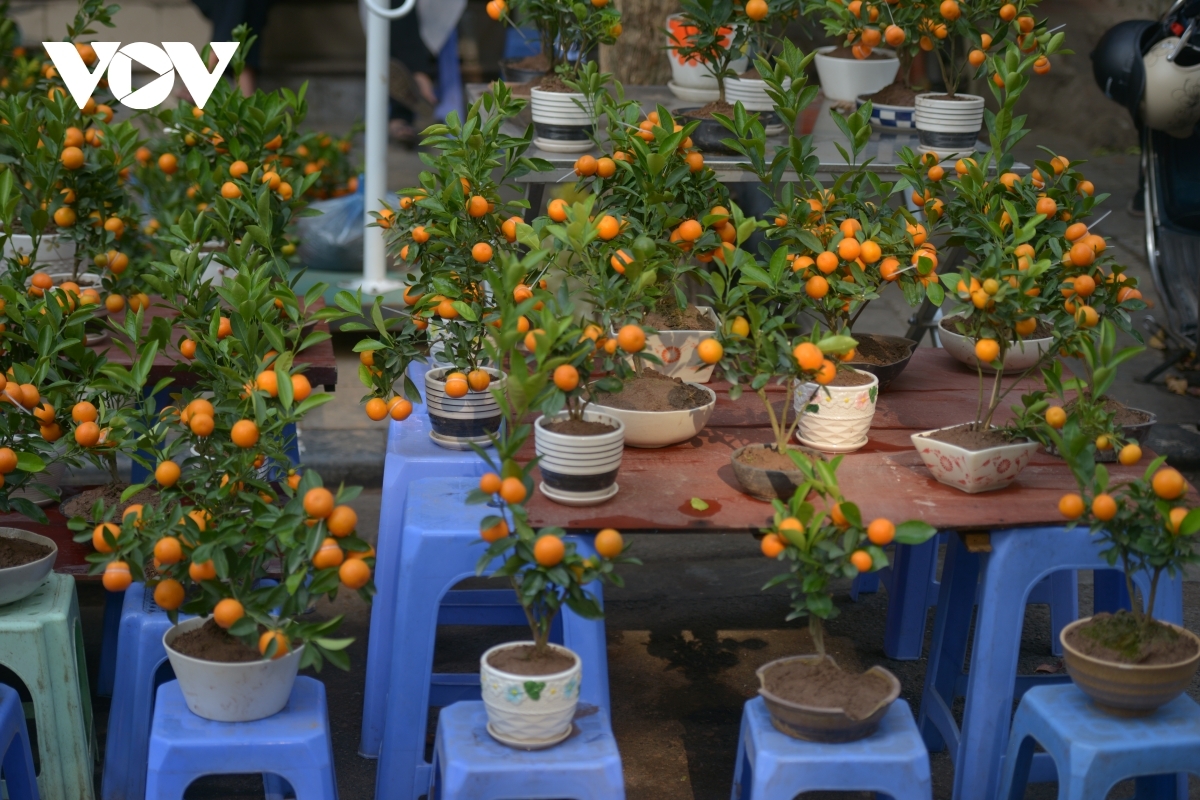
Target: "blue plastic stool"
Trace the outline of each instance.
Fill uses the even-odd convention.
[[[481,610],[466,599],[456,608],[444,605],[456,595],[479,598],[481,605],[493,606],[491,624],[525,625],[525,618],[519,607],[495,607],[510,590],[449,593],[450,586],[475,575],[475,565],[484,548],[478,532],[480,519],[494,511],[485,505],[466,506],[465,497],[477,482],[466,478],[419,479],[410,483],[401,546],[401,565],[396,581],[394,629],[391,645],[391,671],[387,686],[381,687],[386,723],[377,772],[377,797],[415,799],[428,792],[432,766],[424,760],[425,734],[430,706],[444,707],[461,700],[479,700],[480,694],[478,673],[432,674],[437,624],[461,624],[459,613],[477,620]],[[607,661],[603,620],[585,620],[566,609],[561,613],[561,642],[582,659],[581,700],[609,712]],[[590,537],[571,537],[581,554],[594,556]],[[587,587],[599,597],[601,588],[595,584]]]
[[[1186,771],[1200,775],[1200,707],[1185,694],[1146,717],[1118,717],[1099,710],[1074,684],[1033,688],[1024,695],[1016,713],[1008,746],[998,800],[1020,800],[1023,796],[1036,744],[1042,746],[1057,768],[1059,786],[1058,797],[1064,800],[1087,800],[1106,797],[1115,783],[1136,777],[1138,799],[1188,797]]]
[[[505,43],[502,58],[506,60],[538,55],[542,49],[542,45],[538,31],[533,27],[521,27],[507,26],[505,32]]]
[[[790,800],[799,793],[820,790],[843,791],[872,791],[901,800],[930,800],[932,789],[929,757],[908,705],[904,700],[896,700],[885,714],[877,731],[869,737],[854,742],[829,744],[804,741],[787,736],[774,727],[764,700],[758,696],[744,704],[732,795],[732,800]]]
[[[475,452],[444,449],[429,439],[430,425],[426,405],[420,404],[405,422],[390,421],[376,552],[375,575],[376,594],[371,609],[362,727],[359,751],[363,757],[377,758],[383,738],[386,694],[392,661],[396,590],[399,582],[402,533],[409,482],[419,478],[480,477],[488,470],[486,464]],[[419,386],[423,386],[424,369],[410,369],[410,376]],[[515,601],[511,596],[505,598],[505,605],[513,606]],[[487,624],[482,618],[473,624]]]
[[[455,703],[440,711],[434,752],[433,782],[430,788],[430,800],[505,800],[516,797],[541,800],[569,797],[575,800],[620,800],[625,797],[621,762],[607,714],[599,708],[588,714],[581,704],[574,721],[575,730],[565,742],[539,752],[517,750],[498,743],[488,734],[486,709],[481,701]]]
[[[286,782],[295,787],[297,800],[338,800],[324,684],[315,679],[299,676],[285,709],[270,717],[252,722],[233,723],[204,720],[189,711],[177,681],[169,681],[158,688],[150,740],[145,800],[181,800],[188,786],[203,775],[261,773],[278,777],[266,781],[269,798],[279,796],[273,788]]]
[[[31,746],[22,705],[16,690],[0,683],[0,770],[3,774],[3,781],[0,785],[4,790],[0,794],[11,800],[39,800],[39,796],[33,762]]]
[[[1034,587],[1053,571],[1107,568],[1099,546],[1086,528],[1019,528],[991,533],[989,554],[970,553],[959,536],[951,536],[945,559],[933,637],[918,722],[931,753],[948,746],[955,768],[953,797],[957,800],[992,800],[998,785],[1000,769],[1007,744],[1013,701],[1035,685],[1070,682],[1068,675],[1016,675],[1026,601]],[[1166,621],[1182,624],[1182,581],[1162,577],[1159,588],[1154,615]],[[1033,782],[1053,780],[1053,765],[1045,753],[1033,757]],[[967,641],[976,599],[975,631],[969,676],[964,674]],[[956,697],[966,697],[961,730],[951,713]],[[1145,590],[1149,577],[1139,574],[1136,582]]]

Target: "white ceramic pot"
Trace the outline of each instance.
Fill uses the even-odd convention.
[[[578,93],[546,92],[534,87],[531,91],[531,112],[536,134],[535,144],[540,148],[552,152],[586,152],[594,147],[590,137],[594,129],[593,108],[587,103],[585,95]]]
[[[430,438],[437,444],[448,449],[469,450],[472,443],[485,447],[491,444],[488,433],[498,431],[502,422],[502,416],[500,408],[491,392],[492,388],[503,391],[505,383],[503,375],[495,369],[484,368],[493,377],[488,389],[481,392],[468,391],[467,395],[459,398],[452,398],[445,393],[444,375],[457,370],[447,367],[428,370],[425,374],[426,404],[431,425]]]
[[[815,383],[807,383],[796,389],[793,406],[799,415],[797,437],[802,444],[824,452],[844,453],[855,451],[866,445],[879,391],[877,376],[864,371],[855,370],[858,374],[870,376],[871,383],[854,386],[821,386]]]
[[[207,621],[206,617],[181,621],[164,634],[163,641],[169,660],[189,708],[196,715],[206,719],[224,722],[247,722],[275,715],[287,704],[297,673],[304,646],[300,646],[288,654],[278,658],[239,663],[225,663],[202,660],[179,653],[171,648],[171,642],[180,635],[201,626]]]
[[[1011,484],[1038,449],[1039,443],[1035,441],[1013,443],[977,451],[971,451],[959,446],[928,438],[939,430],[932,430],[910,436],[912,442],[929,470],[938,481],[970,494],[1005,488]]]
[[[1010,343],[1003,361],[1005,374],[1021,372],[1033,367],[1051,349],[1053,337],[1029,339]],[[939,334],[943,348],[959,361],[974,369],[980,364],[975,355],[975,341],[952,329],[954,317],[942,318],[939,324]],[[982,364],[983,371],[989,373],[996,371],[987,364]]]
[[[659,448],[687,441],[695,436],[703,429],[715,408],[716,394],[708,387],[698,383],[689,383],[703,390],[709,397],[709,402],[704,406],[692,409],[663,411],[646,411],[628,410],[606,406],[601,403],[593,403],[592,407],[601,410],[606,414],[621,421],[625,427],[624,444],[631,447],[644,448]]]
[[[534,642],[511,642],[488,649],[481,657],[480,668],[481,691],[488,718],[488,730],[498,741],[518,747],[525,746],[531,748],[545,747],[563,740],[569,735],[578,700],[582,674],[581,659],[571,650],[556,644],[550,644],[551,649],[574,658],[574,666],[561,672],[540,676],[520,675],[502,671],[490,665],[489,656],[498,651],[521,645],[532,645]]]
[[[717,81],[707,64],[696,57],[684,57],[677,54],[675,47],[685,42],[692,35],[678,13],[667,16],[667,33],[668,57],[672,71],[672,81],[667,85],[674,94],[684,100],[702,102],[717,100],[719,96]],[[748,59],[744,57],[731,60],[730,67],[736,74],[747,70]],[[731,41],[727,37],[726,46]]]
[[[915,128],[915,106],[904,106],[876,103],[872,101],[872,108],[871,121],[872,125],[883,130],[910,130]],[[856,107],[861,108],[867,101],[866,96],[861,96],[856,99]]]
[[[733,105],[740,101],[745,109],[751,111],[774,111],[774,104],[767,92],[767,85],[765,81],[760,79],[728,78],[726,82],[726,101]],[[785,79],[785,88],[790,87],[791,83],[790,79]]]
[[[14,567],[0,569],[0,605],[10,604],[21,600],[33,593],[42,583],[50,573],[54,565],[58,551],[56,543],[52,539],[22,529],[6,527],[0,527],[0,538],[20,539],[51,547],[51,552],[39,560]]]
[[[616,480],[623,454],[625,426],[621,420],[606,413],[586,409],[582,415],[585,421],[606,423],[615,426],[615,430],[603,434],[581,436],[556,433],[544,428],[545,423],[568,419],[566,410],[551,417],[542,416],[534,423],[535,448],[542,477],[541,490],[550,500],[567,505],[585,506],[599,504],[613,497],[620,490]]]
[[[873,51],[886,57],[877,59],[838,58],[825,55],[838,47],[832,45],[818,48],[815,61],[821,89],[825,96],[832,101],[853,103],[858,96],[872,94],[891,84],[895,79],[900,63],[893,50],[878,48]]]
[[[983,125],[984,97],[975,95],[957,94],[957,100],[936,99],[945,95],[930,93],[916,95],[915,104],[915,126],[918,131],[921,149],[950,154],[975,149],[976,140]]]
[[[41,271],[65,271],[69,273],[74,271],[76,256],[76,243],[60,234],[45,234],[41,238],[36,259],[34,261],[35,268]],[[4,243],[3,254],[5,258],[19,255],[33,253],[33,238],[26,234],[14,234]]]
[[[645,351],[652,353],[662,361],[661,365],[653,365],[653,369],[662,374],[687,382],[706,383],[711,377],[716,365],[704,363],[695,352],[698,345],[702,340],[716,337],[719,324],[719,318],[710,306],[696,306],[697,310],[712,320],[715,329],[707,331],[662,330],[655,334],[647,336]]]

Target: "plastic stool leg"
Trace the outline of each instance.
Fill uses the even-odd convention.
[[[750,782],[749,784],[752,769],[749,756],[749,739],[750,735],[748,715],[743,711],[740,728],[731,800],[749,800]]]
[[[1049,576],[1050,585],[1051,651],[1054,656],[1062,657],[1062,647],[1059,635],[1063,628],[1078,619],[1079,614],[1078,603],[1078,572],[1073,570],[1062,570]]]
[[[103,635],[96,691],[98,696],[111,697],[113,693],[116,669],[119,632],[125,591],[119,592],[106,592],[103,622]]]
[[[22,705],[16,690],[0,683],[0,770],[4,775],[8,797],[12,800],[39,800],[31,748]]]
[[[938,548],[938,537],[919,545],[897,545],[893,556],[892,577],[889,592],[884,645],[884,650],[888,657],[899,660],[915,660],[921,657],[928,613],[927,592],[932,570],[936,563]]]
[[[1123,575],[1120,571],[1111,569],[1098,569],[1094,571],[1093,584],[1093,605],[1094,613],[1114,613],[1122,609],[1129,610],[1132,606]]]
[[[880,575],[876,572],[864,572],[858,574],[854,579],[851,587],[850,594],[852,601],[857,602],[860,594],[870,594],[878,592],[880,584]],[[890,607],[890,597],[889,599],[889,609]]]
[[[946,740],[937,722],[953,725],[953,718],[948,711],[954,702],[956,688],[964,667],[967,644],[967,633],[972,617],[980,567],[978,555],[968,552],[958,536],[953,534],[948,540],[933,636],[918,719],[918,726],[930,751],[937,752],[949,745],[953,756],[958,742]]]

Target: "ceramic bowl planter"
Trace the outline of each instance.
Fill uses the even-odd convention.
[[[918,343],[905,337],[866,333],[853,333],[858,345],[855,352],[860,356],[869,351],[882,351],[885,346],[893,349],[907,348],[907,355],[890,363],[880,364],[854,359],[846,363],[860,371],[871,373],[878,378],[880,392],[886,390],[890,383],[901,374],[910,361]]]
[[[1103,711],[1119,716],[1141,716],[1150,714],[1159,707],[1169,702],[1186,690],[1200,665],[1200,638],[1184,628],[1168,623],[1163,623],[1194,643],[1197,649],[1193,657],[1171,664],[1145,665],[1108,661],[1081,652],[1070,644],[1068,637],[1071,632],[1089,622],[1091,618],[1076,621],[1065,627],[1060,634],[1066,668],[1075,684]]]
[[[42,583],[50,573],[54,565],[58,551],[56,543],[52,539],[22,529],[3,527],[0,531],[0,539],[15,539],[49,547],[51,552],[37,560],[14,566],[0,569],[0,605],[17,602],[32,594]]]
[[[913,130],[916,126],[915,117],[916,111],[915,106],[905,106],[876,103],[872,102],[871,125],[883,131]],[[862,107],[867,101],[867,96],[858,96],[856,100],[856,109]]]
[[[76,258],[76,243],[62,234],[44,234],[41,238],[34,266],[36,270],[41,271],[72,274],[75,270]],[[33,249],[33,239],[30,235],[13,233],[4,245],[3,254],[5,258],[32,253]]]
[[[1054,337],[1031,339],[1027,338],[1019,342],[1010,342],[1003,361],[1004,370],[1006,375],[1022,372],[1036,365],[1051,348]],[[956,359],[974,370],[980,363],[975,355],[975,341],[955,331],[952,326],[957,317],[945,317],[939,323],[939,334],[943,348]],[[984,373],[991,373],[995,371],[989,364],[982,364]]]
[[[668,87],[674,95],[685,101],[705,103],[719,99],[718,85],[715,77],[706,64],[696,56],[686,57],[678,55],[675,48],[687,41],[697,31],[683,22],[681,14],[668,15],[666,22],[668,31],[667,42],[668,56],[672,71],[672,80],[668,83]],[[747,70],[748,59],[744,57],[732,60],[729,67],[737,73]],[[730,41],[732,30],[727,28],[723,33],[726,37],[726,44]]]
[[[786,735],[803,740],[828,743],[841,743],[859,740],[874,733],[883,717],[900,692],[900,682],[891,672],[879,666],[872,667],[866,674],[876,674],[885,680],[890,687],[885,697],[864,713],[852,715],[843,709],[803,705],[783,698],[771,691],[774,675],[795,663],[812,664],[821,659],[815,655],[782,658],[763,665],[756,671],[762,685],[758,692],[764,699],[774,727]]]
[[[930,436],[945,428],[911,435],[911,440],[928,469],[939,482],[971,494],[1005,488],[1013,481],[1041,446],[1036,441],[1016,442],[980,450],[969,450],[964,447],[935,439]]]
[[[170,645],[178,636],[204,625],[209,617],[183,620],[163,634],[163,644],[189,709],[201,718],[224,722],[247,722],[271,716],[284,708],[290,696],[304,648],[303,644],[279,658],[236,663],[225,663],[194,658],[174,650]]]
[[[819,385],[815,383],[807,383],[797,388],[793,399],[795,411],[799,414],[797,437],[802,444],[822,452],[843,453],[856,451],[867,443],[870,426],[875,412],[879,389],[878,377],[856,369],[857,374],[870,376],[870,383],[851,386]]]
[[[645,350],[661,360],[661,365],[653,365],[653,369],[661,374],[687,382],[706,383],[711,377],[716,365],[703,363],[696,354],[696,348],[700,342],[706,339],[713,338],[717,335],[720,322],[713,309],[707,306],[696,306],[699,312],[713,322],[713,330],[660,330],[655,334],[647,336]]]
[[[488,732],[501,743],[524,749],[541,749],[558,743],[569,737],[578,700],[582,673],[581,659],[571,650],[556,644],[549,645],[553,650],[574,659],[574,665],[567,670],[540,676],[509,673],[493,667],[488,660],[492,654],[505,649],[521,646],[532,646],[534,642],[511,642],[491,648],[482,655],[480,663],[481,692],[488,719]]]
[[[1155,414],[1145,410],[1128,407],[1127,410],[1139,412],[1147,417],[1145,421],[1121,426],[1124,439],[1142,446],[1151,429],[1156,423],[1157,419]],[[1096,450],[1094,460],[1098,463],[1113,463],[1117,461],[1119,453],[1117,448],[1110,448],[1106,450]],[[1057,450],[1052,444],[1045,447],[1048,454],[1059,455]]]
[[[600,504],[616,495],[619,490],[616,480],[623,454],[625,426],[620,419],[606,413],[584,410],[583,417],[584,422],[597,422],[614,427],[612,431],[591,435],[574,435],[553,432],[545,427],[546,423],[568,420],[569,416],[565,410],[551,417],[542,416],[534,423],[535,449],[542,478],[540,489],[550,500],[561,504],[575,506],[587,506]]]
[[[483,368],[493,378],[489,388],[481,392],[471,391],[459,398],[453,398],[446,394],[444,377],[455,370],[451,368],[430,369],[425,375],[426,403],[432,429],[429,435],[433,442],[447,449],[470,450],[472,445],[489,446],[491,442],[487,434],[498,431],[502,422],[502,413],[491,392],[492,388],[503,391],[505,383],[504,377],[497,369]]]
[[[568,153],[585,152],[594,148],[590,137],[594,131],[593,109],[588,105],[585,95],[580,93],[550,92],[534,87],[531,91],[531,114],[536,134],[534,142],[538,147],[549,152]]]
[[[946,157],[959,152],[968,152],[975,149],[977,138],[983,124],[984,98],[976,95],[958,94],[952,100],[943,94],[926,93],[915,96],[915,125],[918,131],[921,150],[933,150]]]
[[[516,59],[504,59],[499,62],[501,77],[507,84],[529,84],[539,80],[546,74],[545,70],[523,68],[517,64],[526,58],[518,58]]]
[[[876,48],[874,53],[885,57],[862,59],[833,57],[828,54],[838,48],[834,45],[817,48],[815,62],[821,89],[825,97],[835,102],[855,103],[859,95],[871,95],[894,82],[900,63],[894,52],[883,48]]]
[[[802,472],[798,468],[784,469],[764,467],[742,461],[743,456],[753,455],[754,451],[775,451],[775,445],[758,443],[744,446],[731,452],[731,463],[735,475],[744,492],[758,499],[769,502],[774,499],[789,500],[797,489],[805,480]]]
[[[785,129],[782,119],[774,112],[774,104],[767,92],[767,83],[761,79],[745,78],[727,78],[726,83],[726,101],[733,106],[740,102],[746,110],[759,113],[766,135],[771,136],[783,133]],[[787,89],[791,84],[791,79],[785,79],[784,85]]]
[[[710,400],[706,405],[697,408],[665,411],[643,411],[614,408],[595,401],[592,407],[622,422],[625,426],[624,441],[625,446],[640,448],[659,448],[688,441],[703,429],[715,408],[716,396],[712,389],[698,383],[691,383],[709,396]]]

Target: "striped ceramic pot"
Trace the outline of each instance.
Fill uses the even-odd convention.
[[[623,454],[625,426],[621,420],[607,414],[588,410],[583,413],[583,421],[603,423],[614,427],[612,431],[591,435],[576,435],[553,432],[544,426],[549,422],[566,421],[570,416],[564,411],[549,417],[543,415],[535,422],[535,446],[542,478],[541,491],[550,499],[561,504],[583,506],[599,504],[613,497],[619,489],[616,480]]]
[[[431,369],[425,374],[426,402],[431,425],[430,438],[436,444],[448,449],[469,450],[472,444],[488,447],[491,442],[488,434],[498,431],[502,422],[502,413],[492,393],[493,389],[503,391],[505,383],[504,375],[493,368],[483,368],[493,378],[487,390],[479,392],[472,390],[460,398],[451,397],[445,393],[445,375],[457,370],[447,367]]]

